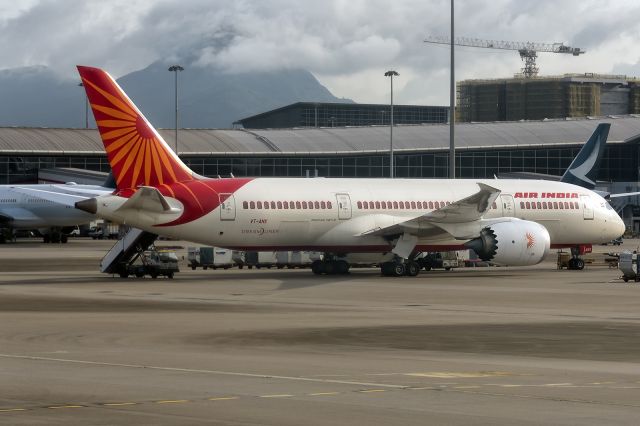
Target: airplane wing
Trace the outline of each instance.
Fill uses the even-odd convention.
[[[613,194],[609,193],[605,198],[617,198],[631,196],[636,196],[640,195],[640,192],[631,192],[627,193],[617,193]]]
[[[456,237],[466,235],[465,225],[479,221],[497,198],[501,191],[483,183],[477,183],[480,190],[472,195],[452,203],[444,207],[414,218],[388,226],[366,231],[359,235],[395,236],[406,233],[417,236],[433,234],[435,227],[449,233]],[[454,231],[458,227],[460,232]]]
[[[75,203],[93,197],[93,195],[84,195],[72,194],[41,189],[37,189],[16,186],[11,188],[11,191],[47,200],[58,204],[75,207]]]

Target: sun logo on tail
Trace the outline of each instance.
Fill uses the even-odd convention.
[[[531,233],[527,232],[525,236],[526,236],[527,242],[527,248],[530,249],[535,245],[535,239]]]
[[[112,78],[105,72],[94,68],[78,67],[84,85],[115,177],[118,189],[135,188],[142,185],[155,186],[193,180],[193,176],[186,166],[177,158],[160,136]]]

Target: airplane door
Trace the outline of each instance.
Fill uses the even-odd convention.
[[[235,220],[236,216],[235,199],[233,194],[224,193],[219,194],[220,206],[220,220]]]
[[[505,194],[501,194],[499,198],[502,205],[502,217],[515,217],[515,204],[514,199],[512,195]]]
[[[584,220],[593,220],[594,218],[594,212],[591,204],[591,200],[589,196],[585,195],[581,195],[580,197],[582,202],[583,208],[583,216]]]
[[[338,218],[341,220],[350,219],[352,214],[350,198],[348,194],[336,194],[336,199],[338,207]]]

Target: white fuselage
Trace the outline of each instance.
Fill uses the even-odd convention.
[[[483,218],[513,217],[539,223],[549,231],[552,246],[568,246],[606,242],[624,233],[624,224],[606,200],[593,192],[577,186],[558,182],[517,180],[445,180],[293,178],[256,178],[244,185],[213,211],[191,222],[173,226],[161,226],[175,217],[158,222],[153,216],[129,214],[124,217],[115,210],[124,200],[99,204],[98,215],[116,221],[120,221],[151,232],[210,245],[249,250],[293,249],[344,252],[388,252],[390,241],[384,237],[366,234],[425,214],[478,192],[478,181],[501,190],[501,194]],[[420,250],[458,248],[464,243],[434,226],[431,231],[423,230],[416,248]]]
[[[6,224],[15,229],[37,229],[51,227],[65,227],[88,223],[92,220],[95,220],[95,216],[66,205],[32,195],[28,195],[13,189],[15,185],[1,185],[0,190],[0,216]],[[64,194],[69,193],[79,194],[90,197],[107,194],[113,190],[95,185],[40,184],[33,185],[22,185],[18,187],[23,188]]]

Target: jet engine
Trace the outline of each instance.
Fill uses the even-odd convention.
[[[493,224],[482,229],[479,236],[467,242],[465,246],[474,250],[482,260],[506,266],[525,266],[537,264],[542,261],[550,249],[550,235],[545,227],[535,222],[516,219]]]

